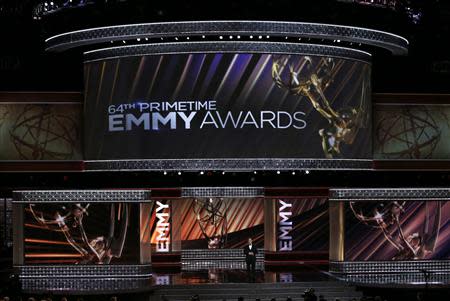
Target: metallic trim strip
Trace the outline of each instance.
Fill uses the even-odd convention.
[[[330,194],[330,201],[342,201],[349,200],[347,201],[364,200],[389,200],[393,199],[422,200],[426,199],[433,200],[450,200],[450,188],[374,188],[359,188],[357,189],[330,189],[329,196]]]
[[[345,261],[330,261],[329,268],[332,273],[348,274],[375,273],[410,273],[426,271],[429,272],[435,272],[450,271],[450,260],[418,260],[416,261]]]
[[[296,54],[318,56],[327,56],[360,61],[367,63],[371,63],[371,54],[363,51],[349,48],[325,45],[307,44],[282,43],[278,42],[250,42],[242,41],[216,42],[189,42],[167,43],[159,43],[151,44],[122,46],[99,49],[85,52],[85,62],[89,62],[107,59],[114,59],[122,57],[152,55],[174,54],[193,53],[253,53],[288,54]]]
[[[132,202],[141,203],[150,201],[151,195],[151,190],[29,190],[25,191],[13,191],[13,203],[50,203],[73,202]]]
[[[260,187],[193,187],[191,188],[182,188],[181,197],[264,197],[264,188]]]
[[[133,264],[127,265],[117,265],[112,264],[108,265],[23,265],[15,266],[21,279],[42,278],[93,278],[106,277],[110,278],[125,277],[129,278],[146,277],[150,276],[152,268],[150,264],[140,265]]]
[[[63,51],[68,49],[85,45],[91,45],[111,41],[144,38],[177,37],[203,35],[258,35],[281,36],[324,39],[329,40],[338,40],[380,47],[388,50],[395,54],[403,55],[407,53],[409,42],[401,36],[382,31],[357,27],[316,23],[263,21],[189,21],[185,22],[174,22],[133,24],[93,28],[69,32],[49,37],[46,41],[48,51]]]
[[[446,272],[438,272],[429,274],[425,277],[424,273],[413,273],[384,273],[380,274],[375,273],[353,274],[346,274],[335,277],[341,281],[345,281],[355,285],[360,285],[362,284],[366,286],[387,288],[388,287],[400,288],[401,287],[414,287],[426,285],[430,287],[440,287],[447,286],[450,282],[450,273]]]
[[[207,269],[211,268],[230,269],[245,269],[246,267],[245,258],[243,257],[241,249],[215,249],[211,250],[205,249],[193,249],[189,250],[181,250],[181,269],[184,271]],[[255,268],[258,270],[264,270],[264,249],[258,249],[258,253],[256,256],[256,261]]]
[[[253,159],[154,159],[120,160],[91,160],[85,161],[85,171],[134,171],[138,170],[147,171],[196,171],[213,170],[236,171],[246,171],[263,170],[267,171],[288,170],[372,170],[372,160],[368,159],[298,159],[286,158],[258,159]]]
[[[97,278],[76,278],[72,279],[68,278],[34,278],[20,279],[22,292],[27,293],[48,293],[50,290],[56,294],[60,293],[77,295],[81,292],[86,292],[89,294],[120,293],[145,291],[149,289],[152,277],[150,276],[143,277],[129,278],[121,277],[113,278],[107,277]]]

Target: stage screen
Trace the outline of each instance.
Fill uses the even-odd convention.
[[[328,252],[329,240],[329,226],[328,203],[327,198],[283,198],[281,199],[276,199],[278,216],[277,233],[278,240],[277,243],[277,250],[282,252],[291,251],[303,251]]]
[[[181,243],[182,249],[202,249],[233,248],[243,248],[248,242],[248,238],[252,238],[256,247],[259,248],[264,248],[264,202],[262,198],[198,198],[194,199],[184,199],[180,207],[182,220],[181,221]]]
[[[415,260],[425,260],[429,259],[440,260],[450,260],[450,246],[448,242],[450,238],[450,201],[398,201],[380,201],[374,202],[368,201],[352,202],[346,203],[345,230],[345,260],[352,261],[366,261]]]
[[[450,159],[450,105],[376,105],[374,113],[374,158],[381,159]],[[430,101],[428,98],[423,101]]]
[[[25,205],[24,220],[24,254],[25,264],[140,264],[139,220],[139,204],[123,203],[68,203],[50,204],[31,204]]]
[[[82,106],[78,104],[34,104],[12,103],[0,103],[0,160],[82,160],[81,133],[82,126],[81,119]]]
[[[370,64],[355,60],[295,54],[289,55],[237,53],[171,54],[126,57],[85,63],[85,158],[89,160],[104,159],[172,159],[267,158],[372,158]]]

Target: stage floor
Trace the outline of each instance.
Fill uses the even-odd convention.
[[[152,285],[156,286],[171,285],[187,285],[241,283],[307,283],[312,282],[316,283],[325,282],[340,282],[359,287],[363,287],[418,288],[426,286],[432,288],[450,288],[450,273],[446,272],[436,272],[425,275],[420,272],[414,273],[410,272],[400,273],[372,273],[341,275],[329,273],[327,265],[302,265],[290,269],[284,265],[281,270],[275,271],[257,271],[253,274],[249,274],[246,270],[238,269],[209,269],[193,271],[186,271],[175,273],[161,273],[155,272],[152,276]]]
[[[341,300],[352,301],[355,297],[358,301],[363,294],[354,287],[344,282],[337,280],[326,272],[327,266],[323,269],[307,266],[287,271],[285,266],[283,271],[258,271],[251,273],[241,269],[212,269],[175,273],[171,274],[153,273],[153,293],[150,300],[170,300],[176,301],[189,300],[191,296],[198,295],[201,300],[211,300],[215,301],[228,300],[237,300],[240,296],[247,300],[255,300],[268,301],[274,298],[285,300],[289,297],[295,300],[303,300],[302,295],[305,291],[313,288],[317,296],[322,295],[328,300],[333,300],[337,297]]]
[[[426,282],[422,273],[406,273],[399,274],[391,273],[379,274],[375,273],[363,274],[355,274],[344,276],[335,275],[328,272],[328,265],[310,265],[302,264],[294,267],[288,266],[279,267],[279,270],[257,271],[253,274],[241,269],[219,269],[215,268],[193,271],[179,271],[155,270],[149,277],[123,278],[81,278],[77,277],[63,278],[21,278],[21,282],[23,291],[29,293],[52,291],[57,294],[75,294],[138,293],[177,294],[181,291],[186,291],[186,294],[195,293],[198,289],[209,296],[210,290],[223,289],[224,291],[238,289],[243,292],[247,289],[253,290],[257,294],[259,289],[265,289],[273,292],[282,288],[286,291],[291,290],[290,296],[296,292],[302,293],[306,289],[311,287],[318,288],[321,293],[332,296],[336,293],[355,296],[355,288],[364,288],[373,287],[423,289],[427,288],[440,289],[450,287],[450,273],[436,273],[430,274]]]
[[[281,283],[306,282],[337,281],[327,270],[329,268],[325,265],[322,269],[318,267],[305,266],[296,268],[292,270],[285,269],[284,271],[262,271],[258,270],[249,274],[246,270],[236,269],[209,269],[194,271],[189,271],[177,273],[153,273],[153,277],[154,285],[191,285],[200,284],[247,283]]]

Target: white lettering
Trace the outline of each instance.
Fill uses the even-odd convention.
[[[275,124],[273,122],[274,119],[275,121],[276,115],[274,112],[270,111],[261,111],[261,128],[264,128],[264,123],[267,122],[273,127],[271,128],[276,128]],[[267,119],[263,116],[270,113],[271,117],[270,119]]]
[[[218,128],[218,126],[212,114],[208,111],[205,115],[202,122],[200,126],[200,130],[201,129],[205,126],[203,125],[212,124],[213,124],[215,128]],[[208,117],[210,120],[211,121],[207,121]]]
[[[279,251],[292,251],[292,242],[293,238],[290,234],[293,228],[292,225],[292,220],[289,219],[292,217],[292,203],[285,201],[281,200],[278,201],[279,205],[279,230],[280,234],[278,238],[279,244]]]
[[[142,123],[144,123],[144,129],[149,131],[150,127],[149,113],[143,113],[140,118],[136,118],[133,114],[126,114],[126,130],[128,131],[132,130],[132,125],[138,126]]]
[[[297,129],[302,129],[306,128],[307,124],[305,120],[299,117],[297,117],[297,115],[301,115],[305,116],[306,115],[305,113],[301,111],[296,111],[293,116],[294,120],[299,122],[300,125],[295,125],[294,123],[293,127]]]
[[[237,128],[241,118],[243,112],[241,110],[236,120],[234,118],[231,111],[228,111],[224,121],[223,121],[219,112],[216,112],[217,117],[222,128],[224,128],[227,126],[228,120],[231,120],[231,124],[232,123],[234,128]]]
[[[169,204],[165,204],[157,200],[156,216],[157,220],[156,225],[156,230],[157,234],[156,239],[156,252],[169,252],[170,248],[170,214],[168,210],[169,208]]]
[[[285,129],[290,127],[292,123],[292,119],[291,115],[287,112],[283,111],[278,111],[277,114],[277,128],[280,129]],[[288,118],[289,122],[287,124],[283,125],[281,124],[282,119],[282,115],[286,116]]]
[[[257,128],[258,128],[258,124],[257,124],[251,111],[248,111],[245,117],[243,123],[242,121],[241,128],[245,127],[243,126],[247,124],[251,124],[253,125]],[[247,121],[247,118],[248,120],[250,116],[251,121]]]
[[[185,123],[185,129],[190,129],[191,127],[191,122],[194,117],[196,114],[196,112],[191,112],[188,117],[184,112],[178,112],[178,115],[182,118]]]
[[[152,113],[152,129],[157,130],[159,129],[159,123],[161,123],[163,125],[170,123],[170,129],[176,129],[176,113],[174,112],[169,112],[166,117],[164,117],[159,113]]]
[[[124,130],[123,123],[123,114],[117,114],[115,115],[109,115],[109,131],[122,131]]]

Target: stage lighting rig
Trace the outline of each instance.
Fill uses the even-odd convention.
[[[69,9],[80,8],[96,4],[99,2],[107,2],[107,0],[55,0],[51,1],[47,0],[39,2],[34,8],[33,7],[32,16],[34,20],[41,20],[43,17]]]
[[[0,0],[0,17],[2,21],[4,17],[5,18],[16,18],[22,16],[27,9],[29,4],[29,2],[24,0],[23,1],[11,0]]]
[[[353,3],[358,5],[362,5],[392,10],[398,12],[406,14],[409,19],[413,24],[417,24],[421,21],[423,14],[423,10],[421,6],[422,0],[337,0],[338,2]]]

